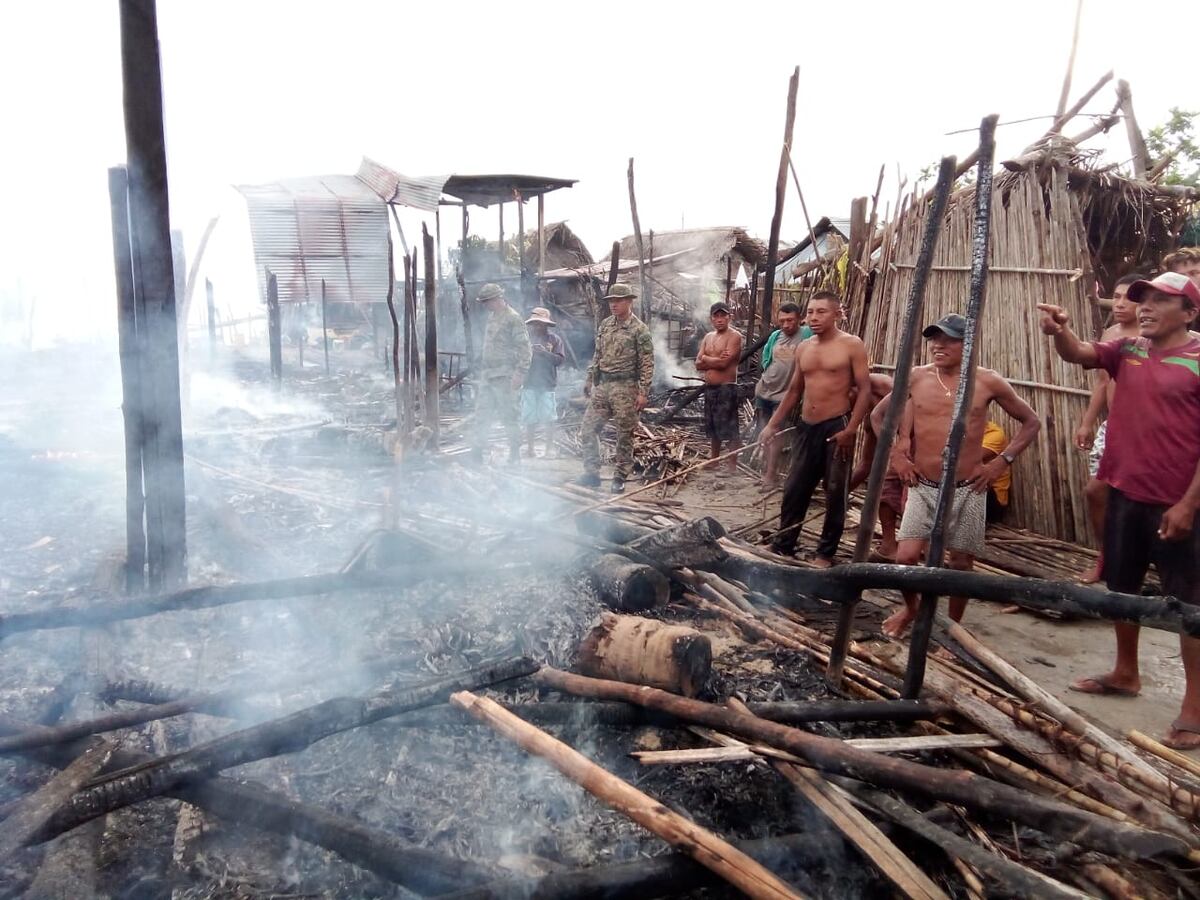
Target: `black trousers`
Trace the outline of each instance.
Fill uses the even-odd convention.
[[[826,511],[817,553],[822,558],[833,560],[845,527],[850,461],[838,458],[836,443],[830,441],[831,437],[845,428],[849,420],[848,413],[816,424],[799,422],[792,448],[792,461],[785,485],[781,508],[781,531],[772,542],[772,550],[787,555],[793,554],[816,486],[823,481],[826,495]]]

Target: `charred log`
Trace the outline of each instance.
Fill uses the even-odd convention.
[[[590,580],[600,600],[608,607],[625,612],[639,612],[665,605],[670,596],[670,582],[666,577],[652,567],[636,563],[622,556],[607,554],[598,559],[589,570]]]
[[[729,554],[716,542],[726,534],[725,530],[717,520],[711,517],[701,517],[653,532],[630,543],[629,547],[670,567],[711,568],[725,561]]]

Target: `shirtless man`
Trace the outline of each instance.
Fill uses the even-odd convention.
[[[1194,247],[1187,247],[1173,252],[1165,256],[1162,261],[1162,267],[1164,271],[1182,274],[1190,278],[1200,288],[1200,248]]]
[[[823,480],[826,494],[826,513],[814,563],[819,568],[831,567],[845,526],[848,476],[858,429],[871,405],[871,382],[865,346],[859,338],[841,331],[837,324],[841,316],[840,298],[830,291],[815,292],[808,304],[807,323],[815,335],[798,348],[790,388],[759,437],[768,448],[798,401],[803,397],[802,415],[793,444],[793,455],[781,505],[780,527],[771,546],[775,552],[792,556],[816,485]]]
[[[850,476],[849,490],[853,491],[868,481],[878,442],[878,435],[888,408],[893,382],[890,376],[882,374],[871,374],[871,407],[859,462]],[[903,510],[903,484],[892,469],[889,462],[878,509],[878,517],[882,534],[879,548],[871,553],[868,561],[895,563],[897,551],[896,527]]]
[[[898,534],[897,564],[920,565],[928,546],[943,468],[943,452],[947,445],[960,376],[966,318],[951,313],[921,332],[929,344],[933,362],[912,370],[908,399],[892,453],[892,464],[900,479],[910,488]],[[952,569],[969,571],[984,544],[987,489],[1034,439],[1041,425],[1033,409],[1016,395],[1009,383],[993,370],[977,368],[969,417],[955,472],[956,488],[945,525],[947,564]],[[982,439],[992,401],[1020,423],[1020,429],[1004,451],[984,464]],[[918,594],[904,593],[904,606],[883,623],[883,631],[892,638],[902,636],[918,613]],[[966,597],[950,597],[948,610],[952,619],[960,622],[966,606]]]
[[[695,364],[704,378],[705,418],[706,432],[710,440],[710,458],[715,459],[720,456],[722,442],[727,442],[729,452],[741,448],[740,429],[738,414],[739,400],[736,382],[743,342],[741,333],[730,327],[730,310],[724,302],[717,302],[710,308],[710,318],[714,330],[705,335],[701,342]],[[734,454],[727,461],[728,472],[737,472],[738,455]]]
[[[1115,384],[1105,371],[1098,369],[1098,378],[1086,410],[1075,434],[1075,444],[1078,449],[1089,453],[1088,464],[1090,478],[1085,487],[1085,497],[1089,518],[1095,535],[1102,546],[1104,538],[1104,522],[1109,490],[1108,484],[1096,478],[1101,458],[1105,450],[1108,423],[1107,419],[1096,428],[1097,421],[1111,406]],[[1101,336],[1101,342],[1126,338],[1135,339],[1141,335],[1136,319],[1136,305],[1128,299],[1129,285],[1146,277],[1137,273],[1120,278],[1114,288],[1112,312],[1114,324],[1108,327]],[[1097,557],[1096,565],[1079,579],[1084,584],[1097,583],[1101,578],[1103,554]]]

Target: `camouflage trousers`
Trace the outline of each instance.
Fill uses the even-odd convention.
[[[589,403],[582,422],[580,436],[585,472],[598,474],[601,466],[599,435],[607,420],[612,419],[617,435],[614,465],[615,474],[628,479],[632,469],[633,434],[638,422],[639,413],[636,404],[640,386],[635,381],[602,383],[593,387]]]
[[[475,413],[473,448],[476,452],[481,452],[486,448],[491,427],[494,421],[499,420],[506,430],[510,451],[520,447],[520,431],[518,421],[518,407],[519,389],[513,389],[510,376],[485,379],[479,386],[478,390]]]

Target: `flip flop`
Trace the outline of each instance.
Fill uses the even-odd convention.
[[[1106,681],[1100,676],[1094,676],[1080,679],[1068,685],[1068,690],[1089,695],[1125,697],[1131,698],[1139,696],[1140,691],[1117,687]],[[1083,685],[1091,685],[1095,687],[1087,687]]]
[[[1163,737],[1161,743],[1170,748],[1179,751],[1187,751],[1200,749],[1200,726],[1189,726],[1181,725],[1177,720],[1172,722],[1170,727],[1173,731],[1195,736],[1194,738],[1188,739],[1171,738],[1169,734]]]

